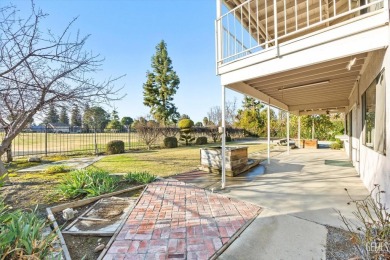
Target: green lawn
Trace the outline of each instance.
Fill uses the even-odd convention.
[[[113,155],[105,157],[91,166],[92,167],[100,168],[113,173],[126,173],[134,171],[147,171],[153,174],[163,177],[175,174],[186,172],[197,169],[200,164],[200,148],[206,146],[191,146],[189,147],[180,147],[172,149],[165,149],[127,153],[125,154]],[[232,143],[229,145],[243,145],[248,146],[248,152],[251,153],[265,150],[267,146],[264,144],[246,144]],[[220,145],[218,144],[209,144],[208,146]]]

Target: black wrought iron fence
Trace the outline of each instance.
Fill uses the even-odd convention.
[[[135,129],[123,127],[116,129],[90,129],[63,127],[38,126],[26,129],[19,134],[13,141],[11,147],[12,155],[15,157],[22,156],[58,154],[81,153],[95,153],[95,151],[101,152],[105,150],[105,147],[108,142],[114,140],[122,140],[125,144],[125,149],[143,149],[147,147],[139,137]],[[0,139],[2,139],[5,134],[4,129],[0,129]]]
[[[147,149],[148,147],[144,131],[139,128],[134,128],[122,127],[114,129],[95,129],[75,127],[70,127],[62,125],[44,125],[40,126],[34,126],[26,129],[19,134],[13,141],[11,147],[12,157],[40,155],[45,156],[52,154],[60,154],[99,153],[105,151],[106,144],[113,140],[122,140],[125,144],[125,150]],[[164,136],[174,136],[179,137],[179,131],[177,128],[147,127],[149,131],[158,131],[158,137],[153,142],[152,147],[159,146],[163,143]],[[200,127],[192,129],[194,137],[203,136],[208,136],[211,143],[215,135],[219,136],[217,127]],[[226,130],[231,138],[239,138],[245,135],[243,129],[236,129],[230,128]],[[0,140],[2,140],[5,134],[5,130],[0,128]]]

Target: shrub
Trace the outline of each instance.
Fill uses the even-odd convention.
[[[336,139],[336,141],[331,144],[330,147],[332,149],[338,150],[342,148],[343,148],[343,143],[344,145],[343,141],[339,140],[341,139]]]
[[[63,177],[63,181],[58,185],[57,189],[60,194],[67,198],[75,198],[81,196],[94,197],[106,193],[113,192],[117,187],[119,181],[118,177],[109,175],[108,172],[102,170],[85,169],[81,170],[78,170],[71,172]]]
[[[340,143],[336,142],[332,142],[334,143],[331,143],[330,148],[336,150],[340,150],[341,148],[341,147]]]
[[[115,154],[124,153],[124,142],[120,140],[114,140],[109,142],[108,142],[106,146],[106,153],[111,154]]]
[[[207,130],[206,134],[211,137],[214,143],[215,143],[219,140],[221,136],[219,132],[218,133],[218,128],[216,127],[208,127]]]
[[[178,123],[178,127],[181,129],[189,129],[193,127],[194,126],[194,122],[190,119],[181,119]]]
[[[353,199],[350,195],[347,189],[345,189],[351,201],[347,205],[355,205],[356,209],[353,213],[357,220],[355,221],[350,221],[338,211],[339,216],[344,223],[346,227],[352,234],[351,240],[356,248],[359,252],[362,258],[358,259],[389,259],[389,252],[388,248],[390,244],[390,214],[387,209],[381,198],[386,191],[381,190],[379,185],[375,184],[369,195],[365,199],[359,200]],[[361,233],[355,233],[357,229]],[[372,250],[372,248],[376,248],[376,250]]]
[[[70,167],[63,165],[52,165],[54,166],[50,166],[44,170],[44,173],[49,174],[61,173],[70,171],[71,170]]]
[[[190,129],[194,126],[194,122],[190,119],[184,118],[185,119],[181,119],[178,123],[178,127],[180,128],[180,138],[179,140],[185,144],[187,146],[191,144],[195,139],[191,134],[192,129]]]
[[[342,140],[338,139],[336,139],[336,142],[339,143],[341,148],[345,147],[344,146],[344,142]]]
[[[3,202],[0,202],[0,251],[1,259],[46,259],[54,250],[52,243],[56,237],[54,231],[47,236],[43,236],[43,230],[49,227],[49,223],[43,219],[38,218],[35,212],[25,212],[18,210],[11,212]]]
[[[207,137],[201,136],[203,137],[200,137],[196,138],[196,143],[195,141],[196,145],[202,145],[207,144]]]
[[[129,182],[133,182],[145,184],[152,182],[156,179],[156,176],[151,174],[148,172],[142,171],[144,172],[133,172],[127,173],[124,177],[125,180]]]
[[[173,137],[168,137],[164,138],[164,146],[167,148],[174,148],[178,147],[178,141],[176,137],[172,136]]]
[[[227,141],[225,142],[231,142],[232,140],[231,136],[226,136],[225,140]]]

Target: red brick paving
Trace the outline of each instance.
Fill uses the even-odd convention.
[[[248,221],[259,213],[261,207],[242,201],[235,200],[220,194],[212,193],[180,181],[172,180],[156,182],[148,185],[138,202],[105,255],[104,259],[209,259]]]

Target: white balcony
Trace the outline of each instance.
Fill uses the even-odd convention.
[[[360,32],[366,32],[385,25],[389,22],[386,1],[382,0],[346,0],[342,1],[330,0],[223,0],[219,16],[216,21],[217,69],[219,75],[278,57],[316,46],[320,44],[355,35]],[[373,46],[369,46],[372,50],[379,47]]]

